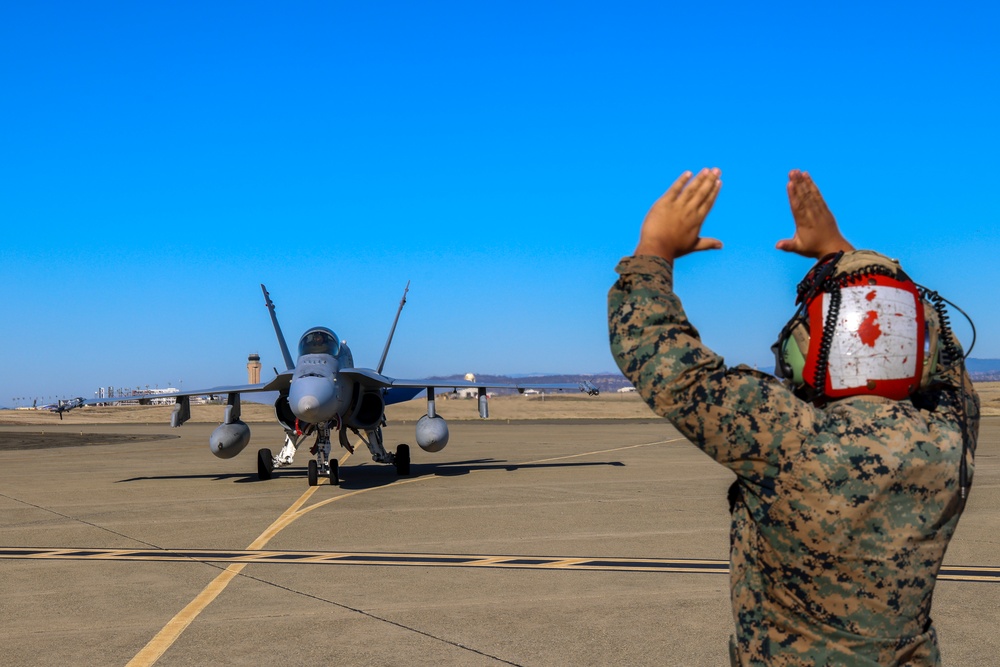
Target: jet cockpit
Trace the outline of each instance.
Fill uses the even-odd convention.
[[[310,354],[325,354],[337,357],[340,351],[341,342],[337,335],[331,330],[324,327],[317,327],[305,333],[300,340],[298,350],[299,356]]]

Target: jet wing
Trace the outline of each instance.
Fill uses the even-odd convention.
[[[124,401],[137,401],[141,404],[147,404],[155,399],[222,394],[262,392],[277,391],[286,393],[290,385],[292,373],[289,371],[278,375],[273,379],[266,383],[220,386],[204,389],[188,390],[131,396],[97,398],[84,400],[83,405],[103,404]]]
[[[514,389],[521,393],[528,389],[577,390],[586,392],[592,395],[599,393],[598,388],[589,382],[571,383],[541,383],[528,380],[512,382],[481,382],[461,380],[447,380],[393,379],[390,385],[394,388],[445,388],[454,390],[460,388],[497,388]]]
[[[385,392],[384,399],[386,405],[390,405],[405,402],[411,400],[423,391],[423,388],[396,387],[398,388],[390,388]]]
[[[363,387],[367,389],[385,389],[384,400],[386,405],[404,402],[412,399],[424,389],[426,385],[401,387],[393,385],[394,380],[371,369],[356,368],[340,369],[339,373],[348,377],[359,383]]]
[[[361,384],[364,387],[369,389],[380,388],[386,389],[393,386],[393,379],[370,369],[358,368],[348,368],[339,370],[340,374],[350,377]]]
[[[415,390],[440,388],[455,390],[459,388],[468,388],[473,389],[484,388],[499,388],[514,389],[520,392],[530,389],[578,390],[593,395],[599,393],[597,387],[588,382],[574,383],[545,383],[533,382],[527,378],[522,381],[512,382],[481,382],[462,380],[420,379],[397,379],[382,375],[372,370],[355,368],[353,369],[341,369],[340,373],[352,377],[363,386],[371,388],[383,388],[391,390],[404,389]]]

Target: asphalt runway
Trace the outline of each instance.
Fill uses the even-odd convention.
[[[392,467],[372,464],[364,449],[343,462],[341,487],[306,486],[307,451],[271,481],[256,481],[256,448],[280,446],[281,431],[274,425],[254,424],[251,447],[232,460],[215,459],[206,444],[213,425],[0,426],[0,623],[0,665],[282,665],[316,663],[346,665],[725,665],[732,622],[728,597],[728,518],[725,496],[732,475],[685,441],[665,421],[451,422],[451,444],[437,455],[412,447],[412,476],[398,480]],[[1000,642],[995,630],[1000,619],[1000,418],[983,419],[974,484],[967,509],[944,564],[956,577],[938,582],[933,611],[946,665],[996,665]],[[386,443],[412,442],[412,424],[387,428]]]

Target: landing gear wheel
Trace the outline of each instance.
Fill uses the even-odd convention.
[[[309,461],[308,468],[308,482],[309,486],[314,486],[318,485],[318,466],[317,461],[314,459]]]
[[[398,476],[408,476],[410,473],[410,455],[409,446],[405,444],[398,444],[395,454],[395,464]]]
[[[266,480],[271,479],[273,467],[273,457],[270,449],[263,448],[258,451],[258,478],[261,480]]]
[[[339,473],[339,463],[337,459],[331,459],[329,463],[329,472],[330,484],[334,486],[339,486],[340,482]]]

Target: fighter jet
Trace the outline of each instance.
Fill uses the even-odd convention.
[[[61,421],[63,418],[63,413],[85,405],[85,400],[81,397],[77,397],[72,399],[61,399],[56,403],[42,406],[42,407],[38,409],[43,409],[58,413]]]
[[[308,329],[299,339],[297,359],[293,360],[277,319],[274,305],[265,286],[260,284],[286,368],[267,383],[163,393],[155,395],[157,399],[174,397],[176,401],[170,426],[179,427],[190,418],[190,397],[206,395],[226,395],[227,403],[222,424],[215,429],[209,439],[210,450],[217,458],[230,459],[248,447],[251,435],[249,426],[241,420],[240,394],[256,392],[279,392],[274,407],[277,420],[285,432],[284,444],[276,456],[267,448],[258,449],[257,473],[260,480],[270,479],[275,469],[290,466],[297,450],[309,437],[316,437],[311,451],[316,455],[308,464],[308,481],[311,486],[317,485],[321,476],[329,478],[331,484],[340,485],[337,456],[331,456],[331,433],[336,432],[339,445],[351,452],[355,451],[349,437],[352,433],[366,445],[374,462],[394,465],[398,476],[408,476],[410,467],[409,445],[401,444],[391,453],[383,445],[382,427],[386,425],[385,409],[387,405],[412,399],[426,390],[427,412],[416,424],[415,442],[426,452],[440,452],[449,441],[448,423],[435,411],[435,389],[477,389],[480,418],[488,418],[487,388],[580,390],[595,396],[599,391],[593,384],[479,383],[466,380],[395,379],[382,374],[390,346],[409,288],[407,283],[377,367],[373,369],[355,367],[353,356],[347,344],[331,329],[319,326]],[[107,403],[109,399],[91,399],[84,403]],[[139,403],[148,403],[152,397],[139,396]]]

